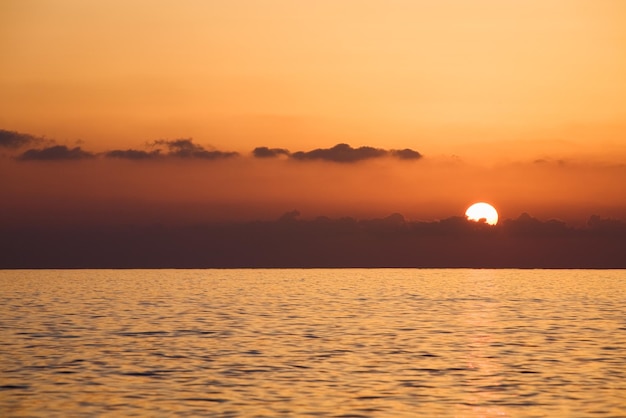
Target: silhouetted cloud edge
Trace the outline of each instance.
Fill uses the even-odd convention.
[[[215,150],[215,149],[208,150],[202,146],[193,142],[193,138],[181,138],[170,140],[162,139],[154,141],[148,144],[149,148],[156,148],[150,151],[133,149],[120,150],[119,149],[108,151],[102,154],[107,158],[112,158],[132,160],[145,160],[169,158],[195,159],[214,160],[232,158],[240,155],[236,152]],[[156,147],[164,147],[167,151],[162,153],[162,149]]]
[[[41,142],[44,138],[39,138],[34,136],[30,134],[22,133],[16,131],[12,131],[0,129],[0,147],[10,149],[18,149],[29,144]]]
[[[272,158],[277,157],[282,155],[289,156],[291,155],[288,149],[280,148],[271,148],[264,146],[255,148],[252,152],[253,156],[257,158]]]
[[[381,158],[390,156],[402,160],[416,160],[423,157],[420,153],[411,149],[394,150],[394,149],[389,150],[367,146],[363,146],[355,148],[345,143],[340,143],[330,148],[318,148],[308,151],[298,151],[291,153],[289,150],[281,148],[258,147],[253,150],[253,156],[257,158],[274,158],[283,155],[288,156],[290,159],[300,161],[323,161],[339,163],[354,163],[367,160]]]
[[[160,139],[147,143],[147,149],[112,149],[97,154],[83,149],[79,146],[71,147],[55,144],[51,141],[52,145],[41,148],[29,148],[13,158],[22,161],[60,161],[90,159],[98,157],[136,161],[172,158],[212,160],[226,159],[241,156],[238,152],[213,149],[194,143],[192,138],[179,138],[175,139]],[[265,146],[260,146],[253,149],[252,154],[254,158],[268,159],[283,156],[296,161],[322,161],[338,163],[356,163],[362,161],[386,157],[391,157],[401,160],[417,160],[422,158],[422,154],[412,149],[386,149],[369,146],[353,147],[346,143],[340,143],[330,148],[317,148],[312,150],[291,152],[284,148],[272,148]],[[0,148],[10,149],[14,150],[43,141],[43,139],[30,134],[0,129]]]
[[[96,157],[96,155],[90,152],[84,150],[80,147],[69,148],[64,145],[56,145],[39,149],[30,149],[25,151],[16,157],[17,160],[24,161],[59,161],[78,160],[91,159]]]

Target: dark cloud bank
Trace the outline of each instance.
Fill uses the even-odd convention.
[[[42,148],[33,148],[25,150],[14,158],[21,161],[60,161],[90,159],[99,156],[106,158],[132,160],[136,161],[162,159],[167,157],[212,160],[237,157],[240,153],[230,151],[208,150],[202,146],[194,143],[191,137],[171,140],[156,140],[149,144],[146,149],[116,149],[97,154],[84,150],[80,147],[69,148],[64,145],[53,145]],[[361,161],[390,156],[402,160],[417,160],[423,157],[420,153],[411,149],[395,150],[388,150],[366,146],[354,148],[347,144],[341,143],[329,148],[319,148],[309,151],[299,151],[292,153],[288,150],[283,148],[271,148],[264,146],[255,148],[251,154],[256,158],[272,158],[283,156],[299,161],[325,161],[339,163],[355,163]],[[44,139],[28,134],[5,130],[0,130],[0,147],[14,150],[40,143]]]
[[[152,149],[148,151],[144,150],[129,149],[123,150],[114,150],[108,151],[103,154],[106,158],[114,158],[132,160],[143,160],[158,159],[168,157],[191,159],[197,159],[214,160],[239,156],[238,152],[230,152],[215,150],[208,150],[200,145],[193,143],[193,139],[188,138],[183,139],[167,140],[159,140],[155,141],[149,145]],[[157,147],[165,147],[165,152]]]
[[[331,148],[290,153],[287,149],[280,148],[258,147],[253,150],[252,155],[257,158],[273,158],[283,155],[293,160],[304,161],[325,161],[339,163],[351,163],[389,156],[402,160],[416,160],[422,158],[421,154],[410,149],[396,150],[387,150],[366,146],[354,148],[347,144],[338,144]],[[118,149],[107,151],[101,154],[106,158],[111,158],[131,160],[144,160],[161,159],[166,157],[213,160],[236,157],[240,154],[230,151],[208,150],[189,139],[177,139],[173,140],[157,140],[150,144],[150,150],[128,149]],[[55,145],[50,147],[29,149],[16,156],[19,161],[36,161],[75,160],[95,158],[96,154],[84,150],[79,147],[69,148],[63,145]],[[6,147],[16,148],[22,145],[13,146],[12,143],[23,143],[7,135]],[[159,147],[165,147],[165,152]]]
[[[16,159],[22,161],[50,161],[77,160],[94,158],[96,155],[90,152],[82,150],[81,147],[68,148],[66,145],[52,145],[44,148],[34,148],[28,149],[16,156]],[[38,145],[47,140],[28,134],[0,129],[0,148],[16,150],[28,146]],[[49,143],[55,141],[47,141]]]
[[[353,163],[366,160],[390,156],[403,160],[416,160],[422,157],[420,153],[411,149],[395,150],[387,150],[366,146],[354,148],[349,145],[344,143],[340,143],[331,148],[320,148],[309,151],[299,151],[292,153],[285,149],[279,148],[258,147],[253,150],[253,155],[258,158],[266,158],[277,157],[281,155],[289,156],[291,159],[303,161],[313,161],[313,160],[334,162],[339,163]]]
[[[52,161],[81,160],[95,158],[95,154],[82,150],[81,147],[68,148],[67,146],[59,145],[53,146],[41,149],[29,149],[18,156],[17,159],[23,161]]]
[[[351,218],[333,219],[322,217],[308,221],[300,220],[298,211],[287,213],[274,222],[251,222],[185,226],[144,226],[37,228],[6,228],[0,231],[0,268],[252,268],[411,267],[530,268],[626,268],[626,223],[592,216],[585,228],[574,228],[556,220],[542,221],[525,214],[513,220],[509,219],[494,227],[485,224],[470,222],[461,217],[454,217],[435,222],[407,222],[398,213],[382,219],[359,221]]]
[[[280,148],[257,147],[253,151],[253,156],[257,158],[270,158],[277,157],[282,155],[289,156],[290,152],[286,149]]]
[[[213,160],[234,157],[240,155],[236,152],[227,152],[216,150],[206,150],[202,146],[195,144],[189,139],[180,139],[171,141],[156,141],[154,145],[165,145],[168,151],[163,153],[161,149],[154,149],[149,151],[132,149],[108,151],[102,154],[106,158],[112,158],[132,160],[145,160],[158,159],[168,157]],[[95,158],[96,154],[81,149],[81,147],[69,148],[62,145],[56,145],[50,147],[39,149],[30,149],[25,151],[16,157],[17,160],[24,161],[55,161],[88,159]]]

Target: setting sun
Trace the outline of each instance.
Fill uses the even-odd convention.
[[[484,219],[487,224],[492,225],[496,225],[498,221],[498,214],[495,208],[491,205],[483,202],[479,202],[472,205],[466,210],[465,214],[468,220],[474,221],[478,222]]]

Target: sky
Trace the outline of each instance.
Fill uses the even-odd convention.
[[[0,214],[4,225],[25,224],[195,222],[222,220],[274,219],[295,208],[305,217],[328,216],[378,217],[397,212],[412,220],[434,220],[462,214],[473,201],[492,202],[503,220],[527,212],[540,218],[584,223],[592,214],[626,220],[626,3],[620,0],[548,0],[504,1],[496,0],[390,1],[354,0],[305,2],[292,0],[164,1],[4,0],[0,5],[0,92]]]

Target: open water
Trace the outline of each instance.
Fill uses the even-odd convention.
[[[259,417],[626,417],[626,270],[489,270],[333,269],[327,270],[94,270],[0,271],[0,417],[180,416]]]

